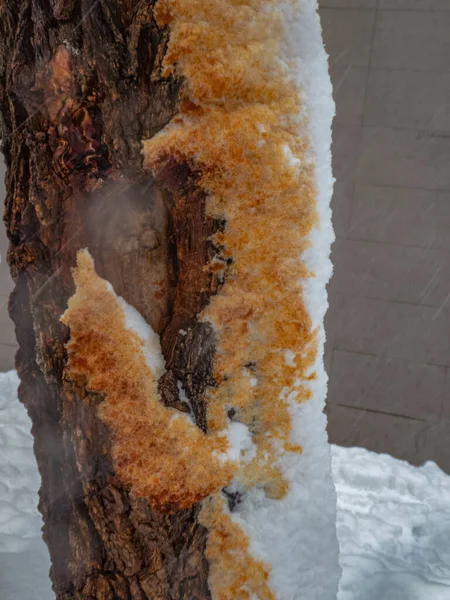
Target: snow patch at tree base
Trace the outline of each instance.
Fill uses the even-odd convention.
[[[386,455],[379,455],[360,448],[343,448],[332,445],[332,465],[338,500],[337,527],[343,573],[338,600],[449,600],[450,594],[450,478],[431,461],[418,468]],[[47,549],[41,538],[41,519],[37,510],[39,477],[33,453],[29,419],[24,408],[17,400],[18,375],[14,371],[0,374],[0,452],[3,458],[0,467],[0,587],[2,600],[53,600],[48,574],[50,564]],[[305,539],[314,545],[314,539],[305,531]],[[300,589],[296,600],[304,599]],[[294,561],[296,549],[290,548]]]

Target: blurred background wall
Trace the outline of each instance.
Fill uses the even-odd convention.
[[[321,0],[321,17],[338,111],[334,125],[333,168],[337,181],[333,202],[336,239],[332,254],[336,272],[329,286],[330,308],[327,319],[326,363],[330,376],[328,407],[330,440],[338,444],[363,446],[417,463],[431,458],[450,472],[450,381],[449,377],[450,343],[450,0]]]

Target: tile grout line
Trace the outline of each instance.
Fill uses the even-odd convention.
[[[333,349],[339,352],[346,352],[351,354],[355,354],[365,356],[370,356],[384,360],[393,360],[413,363],[432,366],[447,369],[446,359],[443,360],[443,362],[432,362],[410,358],[408,358],[397,356],[391,356],[387,354],[385,349],[381,354],[372,352],[355,350],[341,345],[338,343]]]
[[[329,401],[329,397],[328,397],[330,389],[330,383],[332,375],[332,369],[334,358],[334,354],[335,350],[334,345],[332,342],[331,354],[331,358],[329,368],[327,390],[326,402],[328,403]]]
[[[445,139],[450,138],[450,129],[428,129],[424,127],[403,126],[399,125],[377,124],[362,123],[361,126],[362,128],[382,130],[405,131],[409,131],[415,133],[424,134],[428,134],[422,136],[422,138]],[[348,127],[352,127],[353,125],[341,124]],[[448,75],[448,72],[445,73]]]
[[[352,219],[353,218],[354,206],[354,201],[356,186],[356,182],[352,180],[351,185],[350,202],[348,219],[347,220],[346,237],[344,238],[348,241],[350,240],[349,235],[350,235]]]
[[[372,65],[371,68],[372,71],[380,72],[393,73],[428,73],[439,74],[443,76],[450,74],[450,69],[417,68],[401,67],[396,67],[378,66]],[[359,65],[349,65],[338,63],[330,63],[330,66],[334,68],[342,68],[340,69],[351,68],[352,70],[361,71],[369,69],[369,65],[357,64]],[[419,11],[424,13],[428,11]],[[375,11],[375,8],[370,10]]]
[[[327,390],[326,403],[328,404],[329,399],[328,395],[330,387],[330,383],[332,375],[332,369],[334,360],[334,356],[336,348],[335,343],[335,337],[333,333],[331,344],[331,358],[328,376]],[[341,295],[333,295],[337,309],[339,309],[341,302]],[[331,307],[330,304],[330,294],[327,290],[328,308],[329,312]],[[326,334],[327,336],[331,328],[329,322],[328,332]]]
[[[416,359],[393,357],[386,355],[382,355],[373,353],[366,351],[362,351],[352,350],[344,348],[335,348],[335,350],[340,353],[344,353],[366,357],[374,358],[385,361],[396,362],[408,363],[414,365],[421,365],[429,367],[433,367],[439,369],[444,369],[446,372],[448,368],[445,364],[440,364],[421,361]]]
[[[414,248],[419,250],[420,249],[427,251],[437,250],[443,252],[448,252],[449,248],[445,246],[437,245],[426,245],[399,243],[383,240],[379,240],[371,238],[357,237],[340,237],[336,236],[336,240],[352,242],[366,243],[378,245],[385,245],[390,247],[410,249]]]
[[[415,244],[402,244],[384,240],[379,240],[371,238],[350,237],[348,238],[339,238],[347,241],[362,242],[366,242],[375,244],[380,245],[386,245],[391,247],[402,248],[414,248],[428,250],[439,250],[443,252],[446,251],[448,252],[449,248],[446,246],[437,245],[427,246]]]
[[[372,70],[376,71],[397,72],[422,73],[430,73],[449,74],[450,69],[446,69],[440,68],[441,69],[427,68],[418,68],[398,67],[376,66],[372,66]],[[422,13],[431,12],[423,10],[418,12]],[[450,11],[448,11],[449,16],[450,15]],[[338,66],[344,66],[343,64]],[[365,68],[360,66],[359,68]]]
[[[387,7],[381,7],[380,11],[381,10],[388,12],[395,13],[419,13],[417,14],[428,13],[449,14],[450,10],[426,8],[427,9],[416,9],[412,8],[408,9],[391,8]],[[319,0],[320,10],[325,10],[362,12],[362,13],[376,10],[379,5],[380,0],[377,0],[377,5],[374,7],[355,7],[337,6],[333,6],[322,5]]]
[[[427,188],[414,186],[412,187],[393,184],[378,183],[359,181],[355,181],[356,185],[375,187],[388,188],[404,190],[412,191],[429,192],[437,194],[445,194],[450,196],[450,188],[445,189],[443,188]],[[340,182],[345,183],[350,183],[352,182],[341,179]],[[450,203],[450,201],[444,200],[440,200],[446,203]]]
[[[440,313],[444,308],[442,305],[438,306],[434,304],[429,304],[417,302],[407,301],[388,298],[381,297],[377,296],[370,296],[362,294],[352,293],[345,293],[345,297],[348,298],[364,300],[370,300],[394,304],[398,304],[404,306],[420,307],[439,310]],[[447,309],[445,312],[448,313]]]
[[[339,403],[335,403],[334,406],[336,406],[350,409],[357,410],[370,413],[379,414],[385,416],[399,418],[420,422],[426,422],[427,420],[426,418],[412,417],[412,416],[395,413],[374,409],[353,405],[343,404]]]
[[[378,13],[378,8],[379,0],[377,0],[373,25],[371,35],[369,63],[365,80],[365,87],[364,92],[363,107],[361,115],[360,129],[361,127],[360,138],[361,143],[367,103],[368,89],[371,70],[373,50],[375,37]],[[350,207],[346,235],[346,239],[349,238],[354,210],[355,195],[356,187],[356,178],[357,166],[353,175],[351,194]]]

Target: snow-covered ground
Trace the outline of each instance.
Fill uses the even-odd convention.
[[[343,572],[339,600],[450,600],[450,478],[431,462],[417,468],[386,455],[379,455],[360,448],[344,448],[332,446],[333,472],[338,498],[337,527]],[[0,509],[0,580],[1,600],[53,600],[48,578],[49,560],[46,548],[40,537],[41,520],[36,508],[39,479],[32,449],[32,439],[29,433],[30,422],[24,408],[17,400],[17,376],[15,372],[0,374]],[[299,599],[304,597],[299,589]]]
[[[343,572],[339,600],[450,600],[450,477],[441,471],[435,463],[429,462],[419,468],[386,455],[379,455],[360,448],[344,448],[333,446],[333,473],[338,496],[337,527]]]
[[[0,373],[0,556],[0,600],[53,600],[55,595],[51,592],[48,574],[50,563],[47,549],[41,538],[42,521],[37,508],[40,479],[33,452],[33,442],[30,432],[30,420],[23,405],[18,402],[17,397],[18,376],[14,370],[7,373]]]

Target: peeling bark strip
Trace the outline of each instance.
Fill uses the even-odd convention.
[[[57,598],[196,600],[283,600],[300,596],[314,600],[302,578],[307,568],[269,547],[256,515],[281,515],[299,539],[298,516],[305,507],[297,492],[310,463],[302,456],[301,405],[310,399],[320,364],[322,325],[306,308],[304,290],[315,275],[302,259],[318,217],[316,166],[301,89],[295,78],[297,55],[289,56],[289,29],[301,10],[316,20],[314,0],[167,0],[25,1],[17,12],[14,0],[5,0],[0,8],[0,96],[5,154],[8,166],[5,218],[11,242],[9,260],[16,285],[10,306],[20,344],[17,365],[22,382],[19,396],[32,416],[35,450],[42,478],[40,507],[44,518],[44,536],[52,555],[52,578]]]

